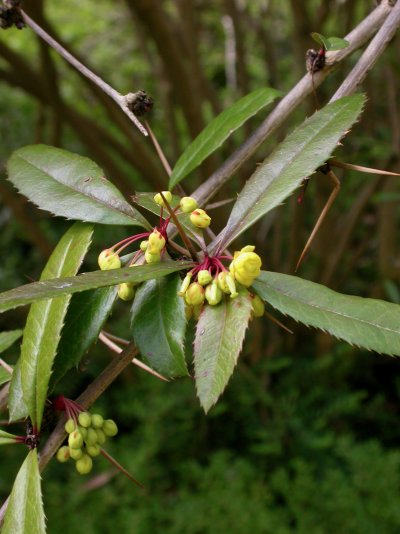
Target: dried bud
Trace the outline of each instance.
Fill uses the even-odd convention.
[[[101,270],[109,270],[116,269],[121,267],[121,261],[118,255],[111,249],[104,249],[100,254],[98,258],[98,263]]]
[[[198,205],[197,200],[192,197],[182,197],[180,201],[180,207],[181,211],[185,213],[189,213],[197,209]]]
[[[159,206],[166,207],[160,193],[157,193],[154,197],[154,199],[155,203],[159,205]],[[169,191],[163,191],[162,193],[168,203],[170,204],[172,200],[172,193]]]
[[[199,228],[206,228],[210,225],[211,219],[207,213],[203,210],[201,209],[197,209],[192,212],[190,216],[190,220],[194,226],[198,227]]]
[[[207,270],[200,270],[197,275],[197,280],[200,285],[205,286],[209,284],[212,280],[212,276],[210,272]]]

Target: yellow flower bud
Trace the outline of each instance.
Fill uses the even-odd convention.
[[[109,270],[116,269],[121,267],[121,261],[118,255],[111,249],[104,249],[100,254],[98,258],[98,263],[101,270]]]
[[[156,254],[161,252],[161,250],[165,247],[166,241],[165,239],[162,235],[158,230],[155,230],[149,235],[148,240],[148,245],[146,251],[147,251],[151,254]]]
[[[69,447],[69,451],[70,457],[74,460],[78,460],[82,458],[83,456],[83,449],[81,448],[78,449]]]
[[[99,455],[101,452],[101,448],[99,444],[94,444],[96,445],[90,445],[86,447],[87,454],[91,457],[95,457]]]
[[[204,269],[205,270],[200,270],[197,275],[197,280],[200,285],[205,286],[209,284],[212,280],[212,276],[210,272],[209,271]]]
[[[199,228],[206,228],[210,225],[211,219],[207,213],[203,210],[201,209],[197,209],[192,212],[190,216],[190,220],[194,226],[198,227]]]
[[[79,423],[82,427],[87,428],[91,426],[91,414],[88,412],[81,412],[80,414],[79,412],[78,421]]]
[[[197,209],[198,205],[197,200],[192,197],[182,197],[180,201],[180,209],[185,213],[189,213]]]
[[[253,282],[256,277],[259,276],[261,267],[261,258],[257,254],[252,251],[248,251],[242,252],[242,251],[238,254],[235,253],[234,258],[229,267],[230,272],[238,282],[248,288]]]
[[[203,304],[205,296],[205,291],[203,287],[196,282],[192,282],[188,288],[185,294],[185,300],[188,305],[196,306]]]
[[[121,300],[128,301],[133,299],[135,294],[135,289],[132,283],[122,283],[118,285],[118,296]]]
[[[161,258],[161,256],[160,252],[156,253],[157,254],[152,254],[147,250],[145,253],[145,259],[148,264],[156,263],[160,262]]]
[[[75,465],[77,472],[83,475],[84,474],[88,474],[92,469],[93,463],[91,458],[88,454],[84,454],[79,460],[77,460]]]
[[[70,434],[76,429],[76,425],[75,421],[71,418],[69,418],[65,424],[64,428],[67,433]]]
[[[216,305],[220,303],[222,299],[222,292],[218,285],[217,281],[213,279],[212,283],[207,286],[205,292],[205,297],[210,305]]]
[[[69,448],[68,446],[62,446],[57,452],[56,458],[60,463],[64,463],[68,461],[70,457],[70,453]]]
[[[108,419],[104,421],[102,429],[106,436],[109,437],[114,437],[118,432],[118,428],[115,422],[111,419]]]
[[[252,316],[256,318],[261,317],[264,315],[265,309],[265,305],[261,298],[257,295],[252,295]]]
[[[104,418],[99,414],[93,414],[92,417],[92,427],[96,429],[101,428],[103,428],[102,427],[104,423]]]
[[[218,284],[220,288],[224,293],[229,294],[231,298],[236,298],[238,295],[234,278],[231,274],[225,271],[218,274]]]
[[[79,449],[82,447],[83,443],[83,437],[79,430],[75,430],[69,435],[68,442],[70,448],[75,449]]]
[[[85,439],[85,443],[88,445],[93,445],[97,443],[98,442],[98,438],[96,430],[93,428],[88,428],[88,430],[87,435]]]
[[[102,445],[104,444],[106,440],[106,436],[102,429],[96,429],[98,444]]]
[[[178,293],[178,295],[183,297],[185,294],[191,282],[192,274],[188,272],[183,281],[180,289]]]
[[[157,193],[154,197],[154,202],[160,206],[166,207],[160,193]],[[162,193],[168,203],[170,204],[172,200],[172,193],[169,191],[163,191]]]
[[[143,250],[141,251],[146,252],[148,245],[148,241],[146,240],[142,241],[141,240],[140,246],[140,250]]]

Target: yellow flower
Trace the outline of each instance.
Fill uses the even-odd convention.
[[[238,282],[246,287],[249,287],[257,276],[259,276],[262,262],[260,257],[254,252],[253,253],[255,247],[249,245],[241,249],[241,251],[234,254],[234,258],[229,267],[230,272]]]
[[[194,226],[198,227],[199,228],[207,228],[210,224],[211,220],[210,216],[203,210],[201,209],[197,209],[192,212],[190,216],[190,220]]]

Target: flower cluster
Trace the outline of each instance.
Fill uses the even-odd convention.
[[[235,252],[233,258],[226,256],[206,256],[205,260],[187,273],[183,281],[178,295],[184,298],[187,311],[187,317],[198,317],[202,307],[205,302],[213,306],[217,305],[221,302],[225,295],[232,299],[236,298],[240,294],[250,294],[252,300],[254,317],[261,317],[264,313],[264,303],[258,296],[249,292],[246,288],[252,285],[255,278],[260,274],[261,264],[261,259],[254,251],[256,247],[248,245],[239,251]],[[224,265],[223,260],[231,260],[227,269]]]
[[[104,420],[102,416],[98,414],[92,414],[88,412],[80,412],[78,416],[69,418],[65,425],[65,430],[69,434],[68,441],[68,445],[61,447],[57,453],[57,460],[62,463],[67,462],[71,457],[75,462],[76,470],[81,474],[86,474],[90,472],[93,464],[92,459],[97,456],[102,452],[101,448],[108,437],[113,437],[119,432],[116,423],[111,419]]]

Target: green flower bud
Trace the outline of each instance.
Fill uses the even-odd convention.
[[[116,269],[121,267],[121,261],[118,255],[111,249],[104,249],[100,254],[98,258],[98,263],[101,270],[109,270]]]
[[[118,428],[115,422],[111,419],[108,419],[104,421],[104,423],[102,429],[104,433],[107,437],[112,437],[118,434]]]
[[[178,295],[183,297],[185,294],[191,282],[192,275],[189,271],[185,277],[183,281],[179,293],[178,291]]]
[[[147,251],[151,254],[155,254],[160,253],[165,246],[166,242],[165,238],[162,235],[158,230],[155,230],[149,235],[148,240],[148,244]]]
[[[71,434],[76,429],[76,425],[75,421],[71,418],[69,419],[68,419],[64,426],[65,430],[68,434]]]
[[[194,226],[198,227],[199,228],[206,228],[210,225],[211,219],[207,213],[203,210],[201,209],[197,209],[192,212],[190,216],[190,220]]]
[[[83,437],[79,430],[75,430],[74,432],[70,433],[68,440],[69,447],[73,449],[79,449],[82,447],[83,443]]]
[[[121,300],[128,301],[133,299],[135,294],[135,289],[132,283],[122,283],[118,285],[118,296]]]
[[[145,253],[145,259],[148,264],[151,264],[160,262],[161,258],[160,252],[156,253],[157,254],[152,254],[147,250]]]
[[[141,241],[140,245],[140,249],[144,252],[146,252],[148,245],[148,240],[143,240],[145,241]]]
[[[217,281],[213,279],[212,283],[207,286],[205,292],[205,297],[209,304],[212,305],[216,305],[220,303],[222,298],[222,292],[218,285]]]
[[[76,449],[69,447],[69,451],[70,457],[74,460],[78,460],[82,458],[84,453],[82,448]]]
[[[200,270],[197,275],[197,280],[200,285],[205,286],[209,284],[212,280],[212,276],[210,272],[209,271],[204,269],[205,270]]]
[[[78,425],[78,429],[82,436],[84,440],[86,439],[88,431],[88,429],[80,426],[81,425]]]
[[[56,456],[57,460],[61,463],[64,463],[68,461],[70,457],[70,451],[68,446],[62,446],[57,452]]]
[[[94,444],[96,445],[88,445],[86,448],[87,454],[91,456],[91,457],[95,457],[101,454],[101,448],[99,444]]]
[[[252,295],[252,316],[256,318],[261,317],[264,315],[265,309],[265,305],[261,298],[257,295]]]
[[[102,429],[96,429],[98,444],[102,445],[104,444],[106,440],[106,436]]]
[[[92,427],[96,429],[100,428],[101,429],[104,423],[104,418],[99,414],[93,414],[92,417]]]
[[[88,429],[87,430],[87,435],[85,439],[85,443],[88,445],[95,445],[98,441],[97,433],[95,429],[94,428],[90,428]]]
[[[166,207],[160,193],[157,193],[154,197],[154,202],[160,206]],[[172,200],[172,193],[168,191],[163,191],[162,193],[168,203],[170,204]]]
[[[192,282],[188,288],[185,294],[185,300],[187,304],[195,306],[203,304],[205,296],[205,291],[203,287],[196,282]]]
[[[88,412],[81,412],[78,417],[78,419],[79,425],[80,425],[85,428],[87,428],[91,426],[91,414]]]
[[[192,197],[182,197],[180,201],[180,207],[181,211],[185,213],[189,213],[197,209],[198,205],[197,200]]]
[[[236,298],[238,295],[234,278],[231,274],[225,271],[222,272],[218,274],[218,285],[219,287],[224,293],[229,294],[231,298]]]
[[[88,454],[84,454],[79,460],[77,460],[75,465],[77,472],[83,475],[84,474],[88,474],[92,469],[93,463],[91,458]]]

